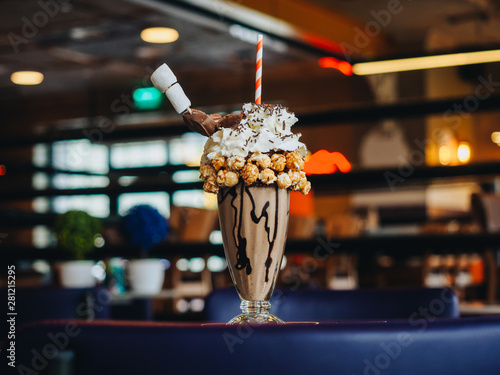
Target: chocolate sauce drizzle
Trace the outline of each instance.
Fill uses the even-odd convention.
[[[243,191],[244,187],[241,183],[241,193],[239,215],[238,213],[238,209],[235,205],[236,196],[237,196],[236,188],[229,189],[224,193],[220,193],[218,198],[219,200],[219,204],[226,199],[228,195],[232,195],[231,203],[230,203],[234,210],[235,217],[233,221],[234,225],[232,231],[235,241],[238,250],[236,256],[237,264],[236,262],[235,268],[238,270],[246,269],[246,274],[249,275],[251,274],[252,270],[251,264],[246,252],[247,244],[247,240],[241,234],[243,206],[244,199],[243,198]]]
[[[220,192],[218,196],[219,204],[222,203],[229,194],[232,198],[230,203],[234,210],[235,217],[232,231],[237,248],[236,260],[237,260],[235,267],[238,270],[246,269],[247,275],[250,275],[252,271],[250,260],[247,255],[247,239],[243,237],[241,233],[242,225],[242,218],[244,198],[244,193],[246,193],[250,199],[252,204],[252,208],[250,214],[252,220],[256,225],[265,217],[264,225],[269,243],[268,250],[268,256],[265,263],[266,271],[265,282],[269,282],[269,270],[273,261],[271,254],[277,237],[278,221],[278,186],[275,186],[275,208],[274,229],[271,240],[271,232],[269,212],[270,202],[266,202],[258,216],[255,200],[250,191],[249,187],[242,184],[238,187],[241,189],[240,200],[240,209],[238,214],[238,209],[235,204],[236,195],[236,188],[231,188],[224,192]]]
[[[267,236],[269,243],[268,252],[268,256],[265,263],[266,271],[265,282],[269,282],[269,271],[272,261],[271,253],[275,243],[277,235],[277,229],[278,225],[277,221],[278,217],[278,188],[279,187],[275,186],[276,195],[275,200],[276,203],[275,208],[276,206],[274,229],[272,240],[270,238],[270,233],[271,229],[269,223],[269,214],[268,210],[270,205],[269,201],[265,204],[259,217],[256,213],[256,206],[254,198],[250,192],[248,187],[245,187],[245,190],[249,197],[252,203],[251,218],[254,223],[258,224],[263,217],[265,217],[265,223],[264,223]]]

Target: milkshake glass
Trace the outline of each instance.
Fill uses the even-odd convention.
[[[232,280],[240,298],[242,313],[231,320],[228,324],[241,324],[284,323],[280,319],[269,313],[271,305],[269,301],[273,292],[283,255],[287,235],[290,190],[279,188],[276,184],[267,186],[263,185],[246,186],[240,182],[234,187],[221,189],[218,194],[218,201],[219,217],[225,253]]]
[[[219,216],[224,248],[229,270],[235,287],[240,297],[242,313],[228,323],[233,324],[254,323],[283,323],[280,319],[270,314],[270,300],[281,264],[287,235],[290,190],[296,191],[306,194],[310,191],[311,185],[306,176],[304,169],[307,150],[304,144],[299,141],[300,133],[296,134],[291,131],[291,127],[297,120],[294,114],[281,105],[245,103],[240,114],[225,115],[215,125],[216,130],[207,140],[200,163],[200,175],[204,182],[203,189],[218,196]],[[185,116],[185,120],[199,124],[212,121],[202,115],[203,121],[199,120],[198,112]]]
[[[164,92],[189,129],[208,137],[200,162],[200,176],[203,181],[203,191],[218,195],[219,216],[224,248],[232,280],[241,299],[242,314],[231,320],[229,324],[256,323],[282,323],[282,321],[269,313],[270,305],[269,300],[273,292],[284,251],[288,222],[290,189],[307,195],[312,187],[304,170],[307,147],[299,140],[301,133],[292,133],[291,128],[299,119],[288,108],[278,104],[261,104],[259,93],[255,103],[244,103],[241,112],[223,115],[206,113],[190,107],[191,103],[184,93],[174,74],[167,65],[163,63],[150,78],[157,89]]]

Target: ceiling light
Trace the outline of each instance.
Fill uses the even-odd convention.
[[[461,142],[458,147],[457,151],[457,155],[458,159],[461,163],[466,163],[470,161],[471,155],[471,149],[469,143],[465,142]]]
[[[439,156],[439,161],[441,165],[449,165],[451,161],[451,157],[452,155],[451,151],[449,147],[445,145],[444,145],[440,147],[438,152]]]
[[[44,78],[43,74],[39,72],[33,71],[19,71],[11,74],[11,80],[14,84],[21,85],[37,85],[43,82]]]
[[[500,50],[484,51],[439,55],[400,59],[360,63],[354,64],[353,69],[354,74],[359,75],[366,75],[418,70],[458,66],[486,63],[500,61]]]
[[[145,42],[152,43],[170,43],[175,41],[179,38],[179,33],[175,29],[163,27],[155,27],[151,28],[144,29],[141,33],[141,37]]]
[[[495,143],[500,146],[500,132],[493,132],[491,135],[491,140]]]

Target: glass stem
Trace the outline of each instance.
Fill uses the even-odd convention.
[[[243,300],[240,305],[241,311],[242,309],[243,314],[254,315],[258,315],[262,314],[264,315],[268,315],[270,310],[271,304],[269,301],[251,301]]]

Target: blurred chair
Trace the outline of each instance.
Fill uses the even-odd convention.
[[[172,289],[176,292],[172,302],[176,313],[182,313],[178,309],[178,302],[182,299],[204,298],[213,290],[212,279],[212,275],[208,267],[204,267],[202,271],[197,273],[181,271],[176,267],[172,267],[171,276],[172,274]],[[176,257],[171,264],[176,264],[180,257]],[[204,257],[205,265],[208,257]]]
[[[340,290],[276,290],[271,299],[271,312],[285,321],[313,321],[322,322],[346,320],[367,320],[408,319],[412,316],[416,318],[423,314],[439,318],[459,316],[459,302],[454,292],[448,288],[420,288],[422,289]],[[240,301],[235,289],[215,289],[207,298],[205,306],[205,317],[207,321],[218,322],[226,322],[241,312],[239,307]]]
[[[482,193],[480,194],[473,194],[471,197],[471,209],[475,221],[479,223],[482,232],[487,233],[496,233],[500,232],[500,194]],[[497,301],[498,291],[498,268],[496,258],[493,249],[484,249],[483,253],[486,269],[487,280],[486,281],[487,294],[486,299],[487,303],[493,304]]]
[[[480,224],[482,230],[487,233],[493,233],[500,232],[500,195],[484,193],[482,194],[473,194],[471,197],[471,204],[472,212],[476,221]]]
[[[101,321],[45,322],[26,326],[18,331],[16,339],[16,362],[18,373],[47,373],[54,363],[74,369],[74,375],[135,374],[161,375],[168,374],[271,374],[402,375],[468,375],[472,374],[497,375],[500,368],[500,317],[484,318],[442,319],[425,319],[415,322],[404,320],[365,323],[357,322],[306,324],[292,324],[273,326],[239,326],[187,324],[113,322]],[[66,362],[71,359],[68,350],[73,354],[72,366]]]

